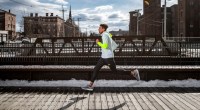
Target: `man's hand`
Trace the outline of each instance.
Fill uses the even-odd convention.
[[[99,41],[99,39],[96,39],[96,43],[100,42]]]

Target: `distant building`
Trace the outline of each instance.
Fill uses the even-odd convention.
[[[49,13],[46,13],[46,16],[38,16],[38,12],[37,14],[36,12],[34,17],[32,12],[29,17],[24,17],[24,27],[25,37],[35,38],[44,37],[62,37],[63,35],[63,22],[64,22],[62,18],[61,18],[56,15],[55,17],[52,12],[50,16]]]
[[[79,28],[75,23],[72,18],[71,7],[70,5],[69,18],[66,20],[65,25],[65,37],[79,37],[80,36],[80,32]]]
[[[129,35],[136,35],[137,33],[137,20],[138,12],[134,11],[130,11],[132,12],[129,12],[130,16],[129,31]]]
[[[3,30],[5,31],[0,30],[0,44],[2,42],[6,42],[8,39],[8,31]]]
[[[200,9],[199,11],[200,4],[200,0],[178,0],[179,19],[178,21],[179,21],[178,29],[179,29],[178,35],[181,37],[193,37],[200,38]],[[200,39],[196,40],[198,39],[185,39],[188,41],[200,41]]]
[[[124,31],[120,29],[118,30],[120,31],[110,31],[110,33],[114,36],[125,36],[129,35],[129,31]]]
[[[178,5],[174,5],[170,7],[167,7],[167,12],[166,27],[166,37],[178,37]],[[163,5],[161,10],[162,22],[161,20],[162,28],[162,35],[164,35],[164,31],[163,33],[164,29],[164,5]]]
[[[167,13],[166,17],[167,15],[166,24],[166,37],[172,37],[173,36],[172,33],[172,19],[173,21],[172,16],[172,12],[171,7],[167,7],[166,10],[167,8]],[[161,27],[162,31],[161,29],[162,33],[162,36],[164,36],[164,4],[161,9],[161,19],[160,24],[162,25],[162,29]]]
[[[141,15],[139,18],[140,21],[141,19],[141,22],[138,22],[139,26],[138,32],[139,30],[139,35],[145,35],[145,22],[142,22],[143,18],[144,20],[144,15]]]
[[[137,35],[137,24],[139,25],[138,28],[138,35],[139,35],[162,36],[164,35],[164,5],[163,7],[159,6],[161,5],[160,0],[148,0],[149,4],[145,3],[144,4],[144,11],[143,15],[139,15],[137,21],[137,16],[138,10],[129,12],[130,14],[129,34],[130,35]],[[170,7],[167,7],[167,22],[166,33],[167,37],[177,37],[178,35],[178,5],[174,5]],[[138,20],[138,24],[137,22]]]
[[[0,8],[0,30],[8,31],[8,37],[9,35],[8,39],[15,39],[16,35],[16,15],[12,14],[10,11],[10,9],[8,12],[4,10],[1,10]]]
[[[144,25],[144,32],[141,32],[145,34],[143,35],[159,35],[161,36],[162,35],[161,31],[162,33],[162,24],[160,23],[156,23],[158,22],[162,22],[161,19],[161,0],[151,0],[149,1],[149,5],[145,3],[145,0],[143,0],[143,4],[144,4],[143,6],[144,16],[143,20],[140,21],[140,23],[144,23],[145,27]]]
[[[173,5],[172,7],[171,5],[172,19],[172,37],[178,37],[178,21],[179,23],[178,16],[178,5]]]

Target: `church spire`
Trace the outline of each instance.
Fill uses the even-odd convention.
[[[70,20],[72,20],[71,9],[71,4],[70,6],[69,17]]]

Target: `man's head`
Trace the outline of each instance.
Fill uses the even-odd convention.
[[[107,24],[100,24],[99,29],[98,29],[100,34],[101,34],[105,31],[107,30],[108,26]]]

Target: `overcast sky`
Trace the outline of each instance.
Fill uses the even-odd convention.
[[[98,27],[100,23],[107,23],[109,26],[108,31],[121,29],[124,30],[128,30],[129,20],[129,13],[130,11],[134,11],[136,9],[142,9],[143,7],[143,0],[0,0],[0,9],[3,9],[7,11],[11,8],[11,12],[17,16],[17,31],[21,30],[20,29],[20,21],[22,20],[22,16],[29,16],[31,12],[32,13],[39,13],[39,16],[45,16],[45,13],[54,13],[54,15],[58,15],[58,16],[62,17],[62,13],[60,10],[62,9],[62,5],[63,5],[65,10],[67,10],[65,13],[65,20],[68,19],[69,13],[69,7],[71,4],[72,10],[72,17],[76,20],[78,19],[76,18],[81,18],[80,22],[79,22],[81,29],[82,32],[86,32],[86,30],[89,32],[97,32]],[[177,4],[177,0],[168,0],[168,6],[172,5],[173,4]],[[77,23],[78,25],[78,21],[74,21]]]

